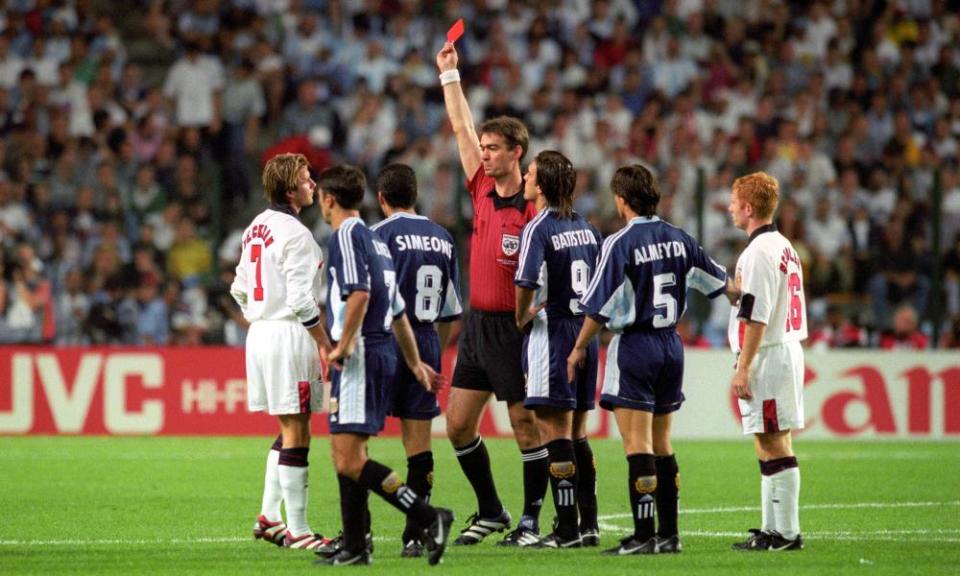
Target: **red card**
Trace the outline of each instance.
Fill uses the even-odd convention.
[[[451,26],[447,33],[447,42],[454,43],[463,35],[465,27],[464,26],[464,22],[462,18],[460,18]]]

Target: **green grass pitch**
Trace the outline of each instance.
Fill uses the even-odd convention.
[[[802,474],[801,523],[808,547],[800,553],[737,553],[728,547],[759,523],[759,472],[749,441],[736,442],[675,442],[681,473],[681,533],[685,551],[679,555],[610,558],[600,556],[597,549],[565,550],[511,550],[495,547],[490,540],[474,547],[450,547],[441,567],[429,568],[424,559],[399,559],[401,514],[371,495],[376,550],[372,567],[343,569],[386,574],[418,574],[428,570],[449,574],[534,575],[654,573],[658,575],[721,574],[960,574],[960,444],[888,442],[796,442]],[[311,553],[281,549],[251,539],[250,528],[259,509],[265,455],[272,438],[217,438],[4,437],[0,439],[0,574],[143,573],[222,574],[315,574],[337,568],[313,566]],[[593,441],[599,469],[599,500],[604,547],[611,546],[628,531],[625,461],[618,441]],[[313,529],[331,535],[339,530],[339,507],[326,438],[317,438],[312,449],[309,516]],[[453,508],[457,515],[456,532],[476,506],[472,493],[447,442],[435,438],[435,503]],[[488,441],[501,495],[516,519],[522,509],[520,460],[512,440]],[[372,440],[371,455],[405,474],[405,460],[398,440]],[[547,528],[553,516],[552,504],[546,504],[541,521]]]

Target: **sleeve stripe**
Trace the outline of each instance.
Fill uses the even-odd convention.
[[[302,323],[303,326],[308,329],[312,328],[320,323],[320,316],[318,315],[311,319]]]
[[[613,235],[608,237],[604,242],[601,251],[601,258],[587,290],[581,298],[582,302],[590,299],[599,284],[601,280],[601,271],[605,267],[610,254],[613,250],[615,242],[628,231],[631,226],[628,225]]]
[[[345,284],[349,285],[358,283],[358,273],[356,267],[356,256],[354,250],[351,231],[357,222],[352,220],[345,223],[340,229],[338,233],[341,247],[341,254],[343,258],[343,272]]]
[[[698,267],[691,267],[687,274],[687,284],[692,288],[706,295],[715,295],[718,291],[723,289],[726,283],[726,278],[720,278],[713,275],[707,271]]]
[[[524,227],[521,243],[523,247],[518,263],[516,278],[517,280],[521,279],[530,245],[530,239],[535,229],[544,219],[548,213],[548,209],[544,209],[532,220]]]

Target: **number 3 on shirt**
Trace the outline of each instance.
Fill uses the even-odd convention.
[[[253,293],[253,297],[254,301],[264,301],[264,291],[261,278],[261,267],[262,245],[258,244],[252,244],[250,261],[256,264],[255,273],[255,287]]]
[[[800,330],[802,326],[802,301],[800,296],[801,288],[801,282],[798,274],[795,271],[788,276],[788,292],[790,300],[789,310],[787,315],[785,332]]]

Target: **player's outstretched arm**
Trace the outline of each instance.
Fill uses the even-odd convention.
[[[446,42],[436,58],[443,90],[445,104],[449,120],[456,138],[463,168],[467,178],[471,178],[480,166],[481,158],[480,144],[473,118],[460,81],[457,68],[458,62],[458,55],[453,43]]]

